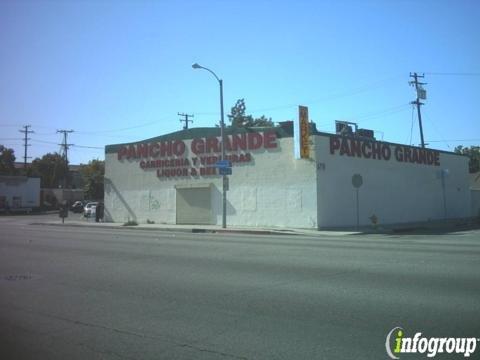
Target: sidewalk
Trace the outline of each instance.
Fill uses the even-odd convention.
[[[61,218],[53,219],[47,219],[30,223],[32,225],[62,226],[107,229],[144,230],[149,231],[164,231],[177,232],[200,233],[233,233],[259,235],[281,235],[328,236],[339,236],[357,234],[359,232],[345,231],[321,231],[314,229],[275,228],[258,228],[234,226],[229,226],[225,229],[218,225],[187,225],[165,224],[142,224],[126,226],[122,223],[116,223],[102,222],[96,223],[94,218],[87,219],[70,217],[72,218],[65,218],[63,225]]]
[[[233,233],[257,235],[284,235],[323,236],[367,235],[374,234],[404,235],[427,234],[434,235],[464,231],[479,230],[480,226],[476,221],[469,220],[459,221],[461,220],[442,221],[427,223],[420,223],[400,224],[396,226],[380,227],[374,229],[370,227],[363,227],[358,231],[354,229],[327,229],[323,230],[294,228],[274,227],[253,227],[231,226],[227,224],[227,228],[223,229],[218,225],[187,225],[165,224],[149,224],[141,223],[137,225],[130,226],[126,226],[122,223],[96,223],[94,218],[84,218],[82,215],[70,213],[69,217],[65,218],[65,223],[63,224],[57,213],[45,216],[39,216],[35,219],[31,219],[27,224],[36,225],[40,225],[63,226],[92,228],[136,230],[202,233]],[[22,218],[26,221],[26,216]]]

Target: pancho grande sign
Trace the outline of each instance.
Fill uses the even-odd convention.
[[[435,166],[440,166],[440,153],[439,151],[422,148],[422,149],[401,145],[394,145],[392,152],[392,147],[387,143],[380,142],[364,139],[358,139],[349,137],[335,136],[330,136],[330,154],[335,155],[372,159],[390,161],[393,157],[397,162],[421,164]]]
[[[215,137],[193,139],[188,145],[184,140],[170,140],[124,145],[119,148],[117,155],[119,161],[130,160],[138,160],[140,168],[144,170],[155,169],[158,177],[162,178],[196,176],[207,176],[218,175],[217,168],[213,166],[221,157],[221,143],[219,138]],[[234,163],[247,163],[252,161],[251,151],[277,148],[277,134],[273,131],[267,131],[262,133],[245,133],[226,136],[225,148],[227,153],[226,159]]]

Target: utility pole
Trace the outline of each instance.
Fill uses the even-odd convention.
[[[193,123],[193,120],[189,120],[189,117],[194,117],[194,115],[192,115],[181,113],[176,113],[180,116],[183,116],[184,118],[185,119],[180,119],[180,122],[185,122],[185,124],[183,128],[184,130],[188,130],[188,124],[189,122]]]
[[[27,159],[31,157],[28,157],[27,154],[27,150],[28,146],[30,146],[27,141],[32,139],[28,138],[28,134],[34,133],[34,131],[28,129],[32,126],[30,125],[25,125],[24,127],[23,125],[23,130],[19,130],[19,132],[24,133],[24,168],[26,171],[27,165]]]
[[[63,156],[65,164],[64,186],[64,189],[66,189],[68,185],[68,170],[69,172],[68,163],[68,150],[69,146],[71,146],[74,144],[69,144],[67,143],[67,139],[68,133],[70,133],[75,132],[72,130],[57,130],[57,133],[62,133],[63,135],[63,143],[59,144],[63,149]]]
[[[426,92],[423,88],[422,85],[426,85],[426,83],[418,82],[418,78],[424,78],[424,75],[418,75],[415,71],[414,74],[410,73],[410,78],[411,76],[414,80],[409,82],[410,85],[415,87],[417,95],[416,100],[410,103],[416,105],[417,109],[421,141],[421,147],[425,149],[425,144],[424,140],[422,123],[420,106],[425,104],[421,102],[420,103],[420,99],[426,100]]]

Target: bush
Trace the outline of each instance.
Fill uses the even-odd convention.
[[[136,226],[139,224],[134,220],[129,220],[122,225],[124,226]]]

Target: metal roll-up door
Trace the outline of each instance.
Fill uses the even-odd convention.
[[[176,186],[176,224],[214,224],[212,215],[211,196],[211,186],[210,184],[202,186]]]

